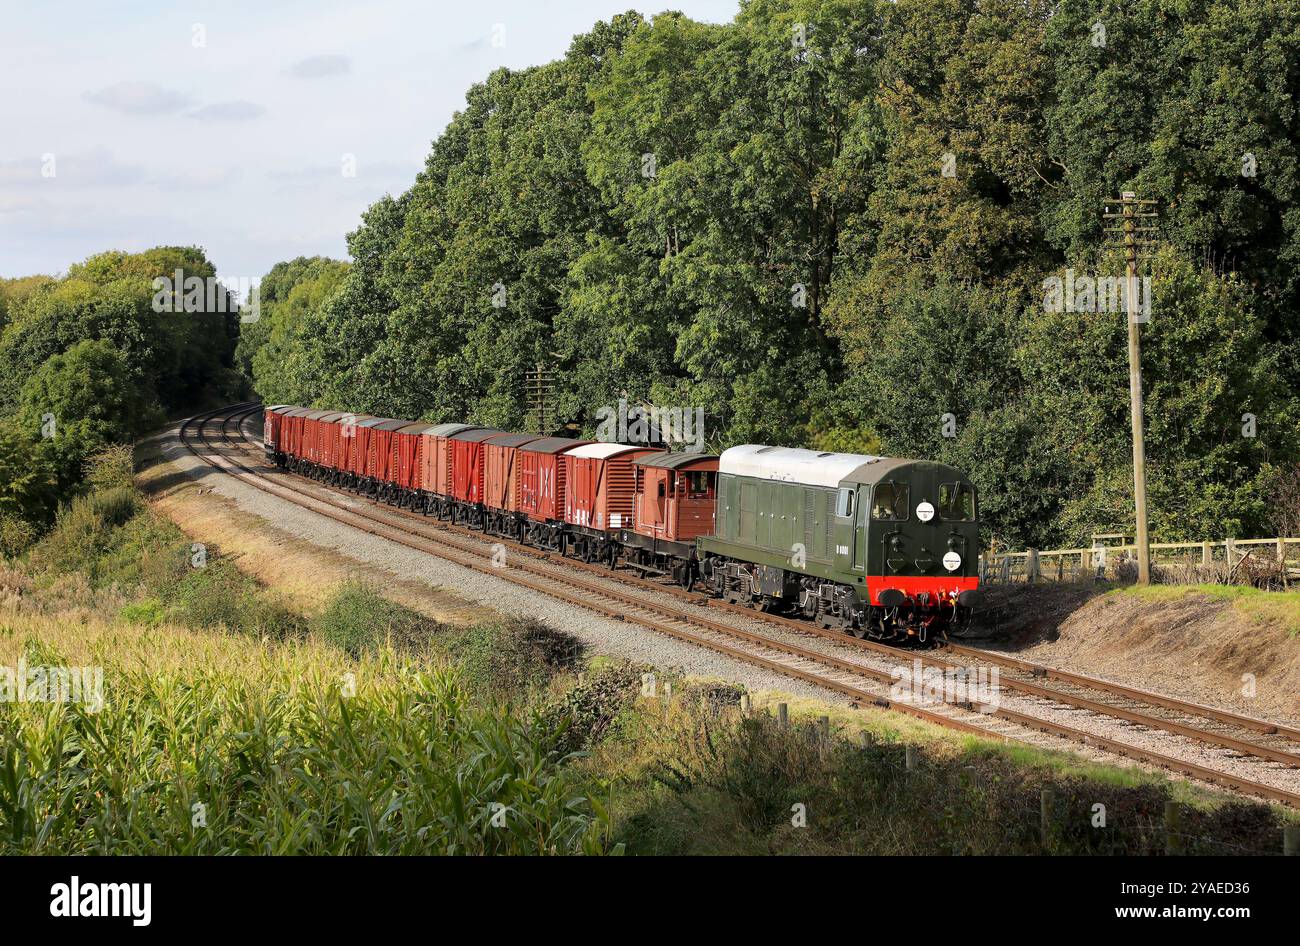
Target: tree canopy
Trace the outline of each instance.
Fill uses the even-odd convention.
[[[1129,190],[1158,202],[1160,218],[1143,274],[1151,279],[1152,319],[1143,328],[1152,527],[1165,540],[1264,533],[1270,480],[1298,460],[1300,189],[1296,101],[1300,86],[1300,3],[1270,0],[746,0],[731,24],[702,24],[676,13],[618,15],[575,38],[565,58],[530,69],[496,71],[472,88],[407,192],[375,202],[348,240],[351,266],[301,259],[275,267],[275,280],[302,287],[274,300],[266,323],[245,328],[244,359],[263,398],[395,416],[528,428],[525,374],[538,364],[552,368],[561,417],[592,433],[600,407],[628,399],[705,409],[711,447],[752,441],[930,457],[965,467],[979,487],[988,534],[1009,544],[1046,546],[1085,541],[1091,532],[1132,529],[1125,314],[1121,311],[1050,311],[1042,287],[1050,277],[1124,275],[1103,215],[1106,200]]]

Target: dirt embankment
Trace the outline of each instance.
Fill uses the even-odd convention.
[[[1162,586],[1144,590],[1096,585],[1048,585],[990,588],[992,612],[987,623],[961,642],[1006,651],[1026,660],[1098,676],[1269,719],[1300,725],[1300,638],[1294,631],[1300,612],[1300,596],[1239,589],[1205,589]]]

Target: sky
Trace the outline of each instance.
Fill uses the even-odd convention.
[[[193,0],[179,3],[139,0],[0,0],[0,277],[64,272],[70,264],[111,248],[134,252],[158,245],[203,246],[224,281],[261,278],[276,261],[319,254],[346,259],[346,238],[367,206],[385,193],[399,194],[411,185],[433,142],[464,103],[466,89],[498,67],[522,68],[562,57],[574,35],[631,7],[647,15],[661,9],[624,0],[481,0],[448,3],[411,0]],[[701,21],[727,22],[737,13],[738,0],[653,0]]]

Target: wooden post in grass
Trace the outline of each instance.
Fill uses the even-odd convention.
[[[783,729],[788,727],[788,707],[786,703],[781,702],[777,704],[777,713],[778,725]]]
[[[1036,583],[1040,577],[1040,570],[1039,551],[1036,549],[1030,549],[1027,554],[1026,570],[1027,576],[1027,582],[1031,584]]]
[[[740,710],[743,717],[748,717],[751,713],[751,699],[750,695],[746,693],[742,693],[740,697]]]
[[[1284,825],[1283,832],[1283,854],[1286,856],[1300,856],[1300,823],[1289,823]]]
[[[1182,807],[1180,803],[1173,801],[1167,801],[1165,807],[1166,856],[1176,856],[1184,853],[1184,839],[1182,835]]]
[[[1044,852],[1051,850],[1052,842],[1054,811],[1054,793],[1051,787],[1044,786],[1041,791],[1040,802],[1040,841],[1041,847]]]
[[[915,746],[909,743],[905,745],[905,764],[907,772],[916,770],[917,761],[916,750]]]

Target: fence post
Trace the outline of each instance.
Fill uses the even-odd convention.
[[[1229,537],[1225,539],[1225,549],[1227,564],[1230,572],[1234,564],[1235,542],[1233,538]]]
[[[1212,544],[1208,540],[1202,542],[1202,566],[1208,568],[1212,565],[1213,559]]]
[[[742,693],[740,699],[740,709],[742,716],[747,717],[751,714],[751,696],[747,693]]]
[[[916,767],[916,750],[914,745],[910,744],[905,744],[905,765],[907,771],[914,771]]]
[[[1173,801],[1167,801],[1165,807],[1166,855],[1173,856],[1184,854],[1184,840],[1181,834],[1182,822],[1182,807],[1180,803]]]
[[[1030,549],[1027,556],[1027,582],[1031,584],[1035,583],[1040,577],[1040,572],[1039,551],[1036,549]]]
[[[1052,843],[1053,812],[1054,804],[1054,793],[1052,788],[1044,786],[1041,791],[1040,806],[1040,841],[1042,849],[1047,852],[1050,848]]]
[[[1300,823],[1289,823],[1284,825],[1283,830],[1283,854],[1286,856],[1300,856]]]
[[[1085,579],[1090,569],[1091,561],[1091,550],[1087,550],[1080,553],[1080,577]]]
[[[1286,559],[1286,551],[1284,538],[1279,537],[1276,543],[1277,557],[1278,563],[1284,563]]]
[[[777,704],[777,711],[778,725],[783,729],[788,726],[788,707],[786,703],[781,702]]]
[[[824,758],[830,747],[830,723],[829,716],[820,716],[818,721],[819,751]]]

